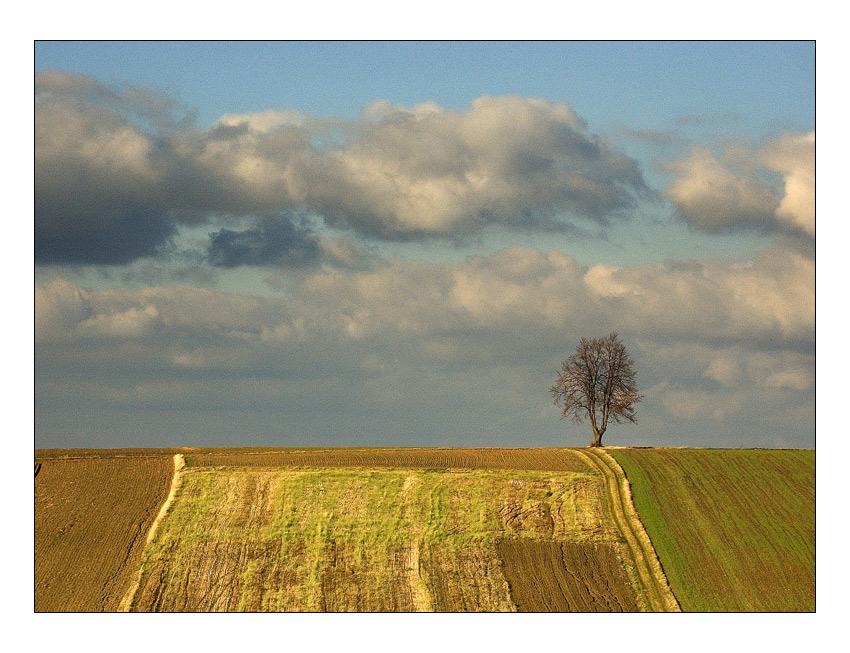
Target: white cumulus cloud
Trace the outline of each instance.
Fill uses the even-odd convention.
[[[662,195],[674,204],[683,220],[694,227],[713,233],[743,228],[799,233],[815,237],[815,133],[788,133],[755,150],[741,144],[730,146],[719,159],[706,147],[693,147],[688,158],[669,163],[664,167],[676,177]],[[764,178],[764,174],[779,174],[779,185],[769,184]]]

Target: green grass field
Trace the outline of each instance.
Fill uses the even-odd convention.
[[[815,451],[780,450],[614,449],[609,451],[622,467],[630,480],[635,506],[656,550],[673,591],[684,611],[815,611]]]

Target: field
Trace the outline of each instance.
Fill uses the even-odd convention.
[[[240,448],[224,448],[220,449],[191,449],[185,451],[187,467],[241,466],[260,467],[342,467],[452,469],[457,468],[468,469],[566,471],[588,471],[587,465],[569,449],[550,449],[442,448],[320,448],[304,449]]]
[[[171,455],[111,455],[105,452],[87,454],[73,458],[48,452],[36,452],[35,467],[34,537],[35,581],[35,611],[116,611],[142,559],[146,535],[168,493],[173,471]]]
[[[492,449],[356,448],[310,449],[241,447],[221,449],[36,450],[35,471],[35,611],[539,611],[802,611],[815,610],[815,457],[813,451],[654,449]]]
[[[685,611],[815,611],[815,451],[661,449],[615,449],[610,452],[624,469],[631,484],[634,502],[665,571],[674,594]]]
[[[302,467],[197,467],[197,457],[189,456],[180,496],[154,543],[146,551],[141,582],[130,609],[141,611],[500,611],[531,610],[618,611],[639,609],[628,572],[629,553],[605,509],[602,478],[586,466],[583,471],[496,470]],[[583,468],[582,461],[566,451],[560,451],[561,467]]]

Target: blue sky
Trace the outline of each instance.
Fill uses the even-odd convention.
[[[560,421],[547,392],[556,368],[581,338],[618,330],[635,357],[644,397],[636,425],[612,426],[611,444],[730,446],[814,446],[814,193],[815,47],[813,42],[259,42],[35,42],[36,446],[115,446],[201,444],[579,446],[589,427]]]
[[[638,129],[668,129],[686,116],[739,115],[731,134],[759,138],[770,133],[814,128],[815,50],[813,42],[561,42],[297,42],[293,43],[209,42],[37,42],[35,50],[35,70],[66,69],[93,75],[106,84],[136,84],[159,89],[176,96],[187,108],[197,109],[200,126],[209,126],[223,114],[290,108],[323,117],[355,118],[363,106],[381,97],[405,106],[432,99],[445,108],[464,109],[479,95],[521,94],[570,103],[594,130],[608,130],[620,122]]]

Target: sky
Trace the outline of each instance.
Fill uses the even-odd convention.
[[[634,359],[640,393],[636,424],[612,424],[603,442],[623,446],[815,447],[815,42],[36,42],[34,48],[35,447],[163,446],[583,446],[591,440],[590,426],[563,420],[548,391],[561,364],[581,339],[617,331]]]

